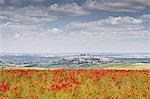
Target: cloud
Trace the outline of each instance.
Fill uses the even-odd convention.
[[[49,15],[49,12],[44,10],[44,11],[39,8],[35,7],[34,8],[29,6],[30,7],[25,7],[18,9],[17,9],[13,7],[2,8],[4,9],[2,10],[0,10],[1,11],[0,16],[1,20],[4,20],[5,18],[5,21],[17,23],[28,24],[35,24],[35,23],[37,24],[43,22],[47,22],[55,20],[57,17],[52,15]]]
[[[99,20],[97,21],[83,22],[75,22],[71,24],[71,26],[80,27],[80,28],[85,27],[89,27],[94,25],[96,27],[106,26],[111,27],[118,26],[116,27],[120,26],[123,27],[121,26],[125,26],[128,25],[126,26],[133,25],[139,25],[143,23],[143,20],[142,19],[138,19],[131,17],[127,16],[123,17],[115,17],[109,16],[108,18]],[[93,28],[92,26],[91,28]]]
[[[42,6],[37,7],[32,5],[28,6],[25,6],[17,7],[15,3],[16,3],[19,5],[20,2],[17,3],[17,0],[12,0],[9,6],[0,6],[0,36],[2,36],[4,40],[5,39],[17,39],[28,38],[32,38],[34,35],[34,38],[46,38],[48,34],[48,36],[55,36],[59,37],[63,36],[63,32],[61,36],[61,29],[54,28],[50,29],[48,28],[49,23],[53,21],[58,19],[58,17],[62,16],[62,13],[64,13],[64,15],[83,15],[88,13],[86,12],[84,12],[84,10],[76,4],[75,3],[71,4],[67,4],[67,6],[64,6],[60,4],[55,9],[49,8],[45,6],[41,7]],[[73,9],[76,12],[72,12]],[[43,2],[41,1],[39,0],[39,2]],[[34,2],[33,0],[31,1]],[[60,9],[63,8],[62,10]],[[68,10],[69,9],[71,10]]]
[[[46,3],[46,0],[3,0],[5,3],[5,5],[10,6],[15,6],[19,7],[33,5],[31,6],[35,6],[40,5],[38,6],[43,5]]]
[[[124,16],[113,17],[111,16],[105,19],[99,19],[101,20],[83,22],[81,21],[75,21],[71,22],[67,25],[61,28],[57,27],[49,27],[49,26],[53,20],[54,22],[56,19],[58,23],[61,22],[59,19],[61,16],[82,16],[89,15],[92,11],[90,10],[97,9],[95,10],[116,11],[123,11],[127,12],[138,11],[143,9],[147,6],[149,6],[149,2],[146,1],[148,0],[139,1],[141,0],[132,0],[132,2],[128,0],[120,1],[115,1],[115,3],[109,0],[102,1],[94,0],[92,1],[88,0],[82,5],[81,6],[74,2],[73,0],[69,1],[66,0],[62,1],[61,0],[53,4],[42,5],[47,1],[43,0],[11,0],[13,1],[8,0],[7,3],[3,0],[0,0],[0,4],[6,5],[4,6],[0,6],[0,31],[1,35],[3,34],[4,38],[8,38],[12,37],[13,39],[28,38],[36,37],[39,38],[47,38],[51,37],[62,38],[87,38],[85,39],[92,38],[104,39],[107,38],[129,38],[148,37],[150,32],[146,29],[145,28],[144,24],[149,21],[149,14],[146,14],[140,17],[141,18],[136,18],[128,16]],[[133,1],[134,2],[136,6],[133,5]],[[39,5],[41,6],[35,6],[37,5],[35,4]],[[20,5],[19,7],[17,6]]]
[[[54,3],[50,3],[46,0],[0,0],[0,5],[2,5],[4,6],[2,7],[0,7],[2,9],[4,7],[4,8],[9,7],[13,7],[17,9],[24,8],[24,7],[27,8],[29,7],[33,9],[34,7],[44,11],[48,11],[49,14],[54,14],[58,16],[68,15],[69,16],[78,16],[87,15],[91,14],[93,10],[105,11],[114,12],[136,12],[141,11],[148,7],[150,7],[150,3],[149,0],[84,0],[86,1],[82,4],[78,5],[75,1],[76,0],[58,0]]]
[[[12,37],[15,38],[19,38],[21,36],[18,34],[16,34]]]
[[[58,16],[76,16],[89,15],[90,13],[91,12],[86,10],[81,6],[80,6],[72,0],[66,1],[68,0],[59,0],[55,2],[57,3],[48,3],[48,1],[46,0],[0,0],[0,5],[4,5],[2,6],[0,6],[0,11],[2,10],[9,9],[10,11],[15,9],[16,10],[17,10],[22,13],[25,14],[31,15],[36,14],[36,16],[39,15],[46,14]]]
[[[150,20],[150,14],[145,14],[140,17],[146,20]]]
[[[137,12],[143,10],[147,7],[150,7],[150,3],[149,0],[86,0],[83,6],[84,6],[85,9],[94,10],[99,10],[113,12]]]
[[[139,19],[127,16],[121,17],[115,17],[109,16],[108,18],[99,20],[97,21],[91,21],[87,22],[77,21],[73,22],[65,27],[65,33],[71,33],[69,34],[73,36],[72,37],[78,36],[80,38],[93,39],[97,38],[98,39],[120,39],[125,38],[123,39],[130,38],[146,38],[150,36],[150,31],[145,29],[144,25],[144,21],[143,20],[139,18]]]
[[[9,38],[18,39],[24,37],[30,37],[32,33],[34,34],[42,32],[45,28],[49,22],[56,20],[59,17],[49,14],[49,12],[45,9],[43,7],[43,9],[36,7],[30,6],[26,7],[22,7],[18,9],[12,6],[13,7],[1,7],[0,12],[0,35],[2,35],[4,39],[5,38]],[[20,37],[16,36],[16,34],[20,34]]]
[[[61,28],[53,27],[51,28],[45,27],[40,24],[31,24],[25,25],[27,24],[12,23],[10,22],[6,24],[2,23],[4,24],[1,23],[0,28],[1,31],[0,32],[1,33],[5,32],[6,33],[4,37],[5,38],[11,38],[16,39],[25,38],[29,38],[34,39],[32,38],[43,39],[41,38],[48,39],[52,38],[61,39],[80,39],[84,40],[93,39],[102,39],[100,40],[109,39],[125,39],[132,38],[130,39],[144,38],[142,39],[149,38],[150,36],[150,32],[149,30],[145,28],[144,23],[147,22],[147,21],[141,18],[136,18],[127,16],[121,17],[122,16],[115,17],[109,16],[108,18],[102,19],[95,21],[89,21],[85,22],[81,21],[74,21]]]
[[[44,5],[42,5],[45,1],[46,0],[7,0],[7,2],[6,4],[6,0],[0,0],[0,5],[3,4],[3,6],[0,6],[0,36],[4,37],[2,38],[4,39],[9,38],[16,39],[27,38],[31,38],[34,36],[35,38],[39,38],[41,37],[46,38],[48,34],[48,36],[55,36],[59,37],[63,36],[63,32],[61,36],[61,34],[62,30],[60,29],[55,28],[55,27],[51,29],[48,28],[50,23],[51,22],[56,20],[60,17],[64,15],[67,16],[77,16],[90,14],[87,12],[75,3],[70,2],[64,3],[59,2],[48,6]],[[36,6],[37,3],[41,5],[41,6]]]
[[[68,15],[75,16],[73,15],[77,16],[80,15],[78,16],[83,15],[88,15],[91,13],[85,10],[81,7],[79,6],[75,3],[60,4],[54,3],[56,4],[51,5],[48,7],[49,11],[56,13],[60,13],[60,15]]]
[[[4,5],[5,4],[5,0],[0,0],[0,5]]]

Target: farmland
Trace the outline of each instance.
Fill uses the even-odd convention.
[[[59,69],[53,70],[49,69],[45,70],[27,69],[0,69],[0,98],[4,98],[13,99],[17,98],[24,99],[31,99],[29,98],[36,99],[49,99],[47,98],[56,99],[109,99],[118,99],[122,98],[125,99],[132,98],[141,99],[143,98],[148,99],[149,96],[150,98],[150,70],[113,70],[105,69],[107,70],[101,69]]]

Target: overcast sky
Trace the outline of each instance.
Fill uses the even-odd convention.
[[[98,53],[109,52],[120,53],[133,52],[150,52],[150,0],[0,0],[0,52],[19,53],[31,52],[36,53],[71,53],[80,52],[78,53],[87,52],[100,52]]]

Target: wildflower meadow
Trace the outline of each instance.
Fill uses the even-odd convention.
[[[150,97],[150,70],[114,70],[92,69],[65,69],[49,70],[51,69],[45,70],[40,70],[32,69],[34,70],[24,69],[0,69],[0,99],[149,99]]]

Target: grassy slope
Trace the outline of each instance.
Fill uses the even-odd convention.
[[[124,69],[135,70],[146,69],[150,69],[150,63],[134,63],[132,64],[114,64],[107,66],[106,66],[103,68],[110,69]]]

